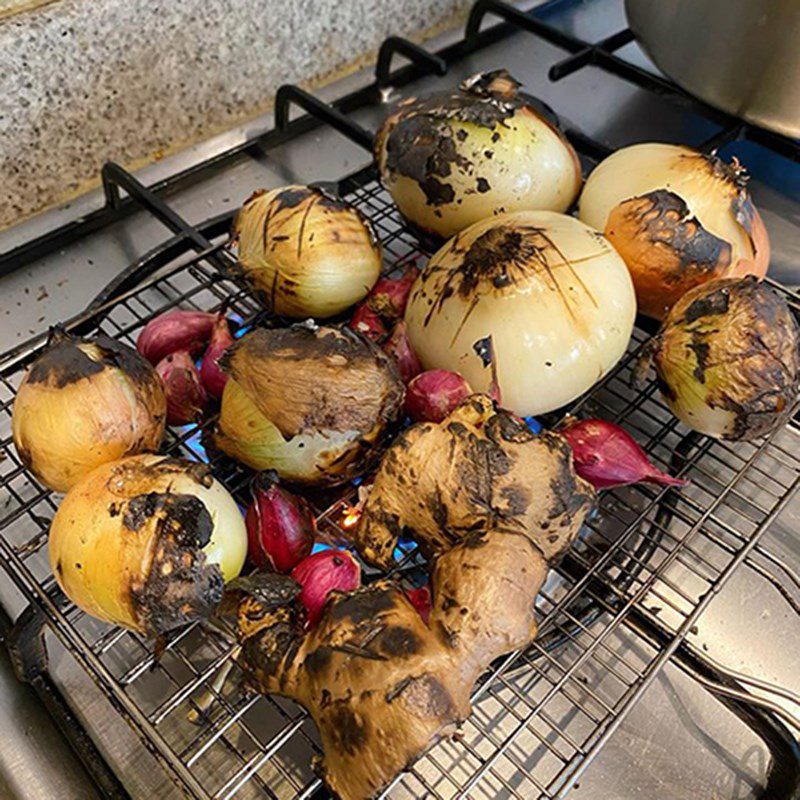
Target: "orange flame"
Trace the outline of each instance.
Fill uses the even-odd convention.
[[[344,528],[348,529],[356,525],[360,518],[361,514],[360,510],[354,507],[350,507],[341,523]]]

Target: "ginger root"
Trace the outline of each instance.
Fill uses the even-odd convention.
[[[358,543],[367,559],[386,565],[399,531],[408,530],[434,559],[431,575],[432,609],[427,626],[396,583],[384,579],[351,593],[334,593],[315,628],[304,631],[296,599],[297,585],[284,575],[260,575],[261,589],[244,596],[238,607],[238,626],[243,668],[255,689],[295,699],[309,711],[320,733],[324,752],[318,771],[332,793],[343,800],[363,800],[377,795],[394,777],[468,716],[473,685],[496,657],[530,644],[537,632],[533,603],[547,575],[549,559],[563,551],[577,534],[595,496],[591,487],[573,473],[570,451],[558,436],[534,437],[509,414],[494,411],[490,399],[475,395],[440,425],[421,424],[406,431],[385,455],[365,510]]]

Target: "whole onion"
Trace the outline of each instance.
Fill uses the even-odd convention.
[[[164,433],[166,414],[166,400],[161,381],[151,365],[132,349],[106,336],[99,336],[90,340],[72,338],[61,332],[56,332],[49,347],[30,367],[17,392],[12,415],[13,440],[22,462],[46,486],[60,492],[66,491],[84,475],[99,465],[132,454],[158,449]]]
[[[467,397],[473,393],[468,383],[457,373],[437,369],[420,373],[408,383],[404,408],[407,415],[415,422],[423,421],[440,422],[446,417]]]
[[[361,584],[361,566],[347,550],[328,549],[307,556],[292,570],[291,577],[302,587],[298,598],[305,609],[307,625],[313,627],[319,619],[333,591],[344,592],[355,591]]]
[[[651,348],[639,366],[639,375],[643,374],[648,358],[653,359],[661,392],[673,413],[688,426],[709,436],[726,439],[749,440],[772,432],[788,418],[796,401],[800,379],[800,332],[795,318],[784,299],[753,276],[712,281],[689,291],[673,306]]]
[[[303,498],[287,491],[278,484],[277,474],[272,471],[257,474],[252,486],[252,501],[247,510],[245,519],[248,535],[248,551],[251,561],[260,570],[272,570],[282,573],[288,573],[312,551],[316,534],[316,522],[311,508]]]
[[[352,206],[316,187],[290,186],[266,192],[257,192],[246,201],[234,222],[233,235],[238,242],[238,261],[245,275],[261,293],[270,310],[284,316],[303,319],[308,317],[325,318],[338,314],[363,299],[379,277],[381,265],[381,247],[369,221]]]
[[[660,143],[643,143],[620,149],[600,163],[588,178],[580,198],[579,215],[582,221],[604,233],[628,265],[635,285],[639,311],[659,320],[686,291],[709,280],[752,273],[763,277],[769,265],[769,243],[765,227],[746,189],[746,172],[736,161],[730,164],[687,147]]]
[[[212,477],[208,466],[169,457],[145,454],[102,465],[82,478],[67,494],[52,521],[49,538],[50,566],[60,587],[75,604],[94,617],[150,635],[163,633],[211,613],[222,598],[224,583],[236,577],[243,566],[248,542],[244,521],[232,496]]]
[[[520,85],[505,69],[476,75],[462,82],[457,90],[404,100],[382,125],[375,140],[375,153],[382,180],[403,216],[423,231],[447,238],[474,223],[498,213],[530,209],[567,210],[577,196],[581,183],[580,163],[574,150],[540,103],[518,91]]]
[[[137,351],[155,366],[167,356],[180,350],[188,351],[192,356],[201,353],[211,334],[218,317],[216,314],[198,311],[176,309],[159,315],[150,320],[140,333],[136,342]]]
[[[403,384],[389,357],[372,343],[348,329],[296,325],[285,329],[254,329],[231,347],[220,362],[229,377],[223,393],[219,423],[213,441],[221,451],[257,470],[274,469],[283,479],[300,484],[335,485],[365,472],[380,455],[389,426],[398,418],[404,396]]]
[[[449,241],[434,255],[413,288],[406,314],[410,341],[425,370],[441,369],[459,373],[477,393],[498,389],[504,407],[524,417],[557,409],[579,396],[612,368],[627,348],[636,312],[634,293],[627,267],[604,237],[573,218],[548,211],[508,213],[477,223]]]

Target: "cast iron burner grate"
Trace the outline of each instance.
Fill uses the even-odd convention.
[[[751,695],[752,685],[783,698],[792,694],[723,669],[686,640],[700,614],[736,568],[754,569],[771,582],[798,613],[799,578],[760,542],[763,533],[792,497],[800,481],[796,417],[770,438],[751,443],[725,443],[686,433],[660,401],[653,382],[637,393],[629,388],[630,368],[650,333],[637,326],[629,352],[612,373],[571,409],[572,413],[597,415],[624,424],[659,465],[692,480],[681,493],[641,485],[602,494],[600,508],[567,558],[554,569],[538,599],[541,634],[531,647],[495,663],[476,688],[473,714],[454,739],[439,743],[389,787],[391,798],[563,798],[667,661],[694,676],[762,737],[772,754],[764,798],[791,797],[800,779],[797,745],[781,719],[787,715],[778,704]],[[236,665],[224,682],[218,679],[234,647],[226,632],[197,624],[172,635],[158,660],[143,637],[90,619],[61,595],[49,571],[45,543],[57,501],[22,466],[11,441],[10,418],[15,391],[28,365],[46,343],[44,333],[0,359],[0,483],[7,497],[0,509],[0,558],[7,572],[32,605],[11,639],[16,659],[28,678],[47,669],[43,658],[34,664],[37,619],[43,618],[188,796],[199,798],[306,798],[326,795],[311,766],[320,749],[313,725],[301,708],[285,700],[244,693]],[[135,263],[66,328],[77,333],[103,332],[131,344],[147,320],[173,307],[215,310],[223,304],[244,329],[255,324],[277,324],[229,270],[234,260],[225,246],[232,216],[222,215],[194,228],[118,166],[104,169],[109,218],[136,202],[153,212],[176,235]],[[468,27],[471,37],[434,56],[402,40],[390,39],[381,56],[377,83],[330,108],[294,86],[281,89],[275,111],[279,130],[265,145],[314,124],[306,118],[288,123],[288,103],[295,102],[365,146],[372,136],[341,113],[358,105],[392,78],[402,83],[427,70],[443,71],[448,62],[504,34],[505,26],[475,35],[486,9],[565,47],[575,56],[555,68],[557,77],[588,62],[625,72],[610,51],[631,39],[626,31],[597,46],[585,45],[497,2],[478,2]],[[430,255],[404,226],[370,167],[343,180],[336,188],[373,221],[384,246],[387,273]],[[343,538],[343,521],[358,493],[353,487],[310,497],[323,536]],[[738,122],[722,128],[711,146],[743,135],[796,160],[799,152],[793,143]],[[198,426],[170,429],[164,450],[191,458],[206,458]],[[214,460],[214,472],[244,504],[250,473],[227,460]],[[405,581],[422,563],[413,546],[398,550],[395,574]],[[606,150],[573,130],[570,135],[588,166]],[[401,52],[415,62],[392,77],[387,72],[392,52]],[[634,81],[657,81],[659,91],[684,96],[661,79],[634,74]],[[121,787],[105,775],[106,795],[125,796]],[[798,314],[800,297],[776,285]],[[27,255],[54,244],[41,241],[26,249]],[[132,199],[120,201],[120,187]]]

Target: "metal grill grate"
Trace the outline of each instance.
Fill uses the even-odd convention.
[[[639,393],[628,388],[632,362],[649,333],[637,327],[628,356],[573,411],[622,422],[660,466],[690,478],[691,486],[677,494],[642,485],[602,494],[600,508],[567,558],[552,572],[538,600],[542,633],[530,648],[497,662],[476,689],[473,714],[455,739],[441,743],[397,780],[388,793],[395,798],[562,798],[668,660],[732,691],[741,694],[741,685],[715,667],[686,640],[701,611],[737,566],[756,570],[780,590],[797,611],[798,579],[758,541],[797,488],[800,477],[797,419],[766,441],[727,444],[686,433],[662,404],[652,383]],[[313,726],[301,708],[282,699],[245,694],[236,667],[223,683],[217,679],[234,646],[226,633],[199,624],[173,635],[157,662],[150,643],[133,633],[98,623],[64,600],[50,574],[46,552],[47,530],[57,503],[20,464],[9,435],[13,395],[28,364],[45,343],[43,335],[0,359],[0,483],[7,496],[0,508],[0,559],[19,588],[44,613],[52,628],[187,794],[199,798],[306,798],[325,794],[310,765],[320,749]],[[230,219],[226,215],[193,229],[116,167],[107,169],[107,216],[125,207],[116,183],[177,232],[171,242],[141,259],[69,327],[83,333],[102,331],[132,345],[141,327],[152,317],[174,307],[214,310],[224,302],[242,327],[270,321],[250,292],[225,270],[232,260],[224,246]],[[435,57],[395,38],[381,54],[377,85],[387,85],[392,52],[402,52],[416,64],[398,72],[404,82],[427,70],[443,71],[447,63],[500,33],[476,33],[488,12],[555,42],[573,55],[553,67],[553,80],[587,64],[596,64],[657,91],[681,95],[672,85],[624,63],[611,53],[631,40],[625,31],[591,47],[501,3],[480,1],[474,8],[466,40]],[[372,220],[383,242],[387,272],[415,259],[422,265],[429,255],[405,228],[369,169],[342,181],[338,189]],[[284,135],[309,123],[288,121],[288,103],[295,102],[365,145],[370,135],[336,111],[292,86],[280,93],[275,116]],[[341,520],[356,496],[356,488],[311,496],[322,535],[342,538]],[[707,149],[745,136],[796,160],[797,146],[712,112],[723,127],[706,144]],[[190,458],[204,458],[200,429],[190,426],[170,430],[164,448]],[[249,473],[229,461],[214,462],[215,474],[244,503]],[[605,154],[604,147],[574,131],[569,134],[587,163]],[[402,575],[421,566],[415,550],[401,556],[394,571]],[[337,105],[343,112],[367,99],[363,91]],[[800,297],[776,286],[799,314]],[[775,730],[775,719],[764,715],[761,730]],[[32,253],[49,243],[40,241],[25,250]],[[201,714],[208,692],[215,701]]]
[[[476,691],[475,711],[455,740],[441,743],[397,782],[392,797],[555,797],[561,794],[687,634],[704,602],[756,544],[767,522],[799,482],[795,422],[767,442],[731,444],[687,436],[660,401],[652,384],[638,394],[627,387],[632,360],[647,334],[637,328],[629,354],[606,381],[578,405],[578,410],[623,422],[659,464],[691,478],[691,486],[676,495],[642,485],[603,494],[600,509],[567,559],[553,572],[539,598],[542,635],[527,651],[507,658],[493,668]],[[162,657],[154,664],[151,644],[135,634],[100,623],[60,600],[46,560],[47,527],[57,504],[22,467],[10,440],[10,414],[14,391],[32,354],[2,369],[2,485],[10,495],[0,517],[0,550],[19,581],[44,608],[57,633],[187,789],[199,797],[306,798],[320,788],[310,765],[319,748],[313,727],[300,708],[284,700],[244,694],[234,671],[220,688],[214,679],[233,647],[223,634],[197,625],[172,637]],[[228,299],[230,312],[245,326],[261,321],[264,313],[250,293],[218,268],[230,258],[220,244],[183,264],[164,266],[155,277],[77,322],[132,344],[141,327],[155,315],[173,307],[213,309]],[[386,270],[428,256],[404,229],[388,197],[367,172],[342,185],[350,200],[373,220],[385,245]],[[312,497],[322,534],[342,538],[340,523],[357,491],[352,486],[341,494]],[[170,430],[165,449],[194,459],[204,455],[197,426]],[[246,501],[247,473],[229,462],[219,462],[214,469],[242,503]],[[207,691],[216,699],[199,725],[186,719]],[[413,567],[418,560],[412,550],[398,564],[398,571]]]

